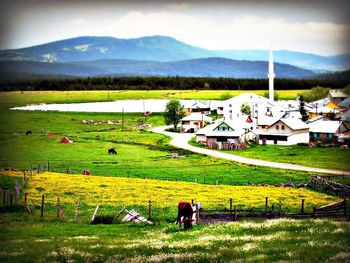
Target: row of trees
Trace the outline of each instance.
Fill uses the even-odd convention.
[[[165,90],[170,89],[185,90],[189,89],[196,90],[268,90],[268,79],[245,79],[223,78],[195,77],[133,77],[115,77],[77,78],[55,79],[23,80],[0,80],[0,90],[4,91],[25,90],[134,90]],[[282,90],[310,89],[316,86],[321,86],[333,88],[342,88],[348,83],[342,80],[336,81],[313,79],[275,79],[275,90]]]

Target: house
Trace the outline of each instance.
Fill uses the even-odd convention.
[[[310,141],[319,141],[332,143],[336,143],[339,135],[340,134],[348,131],[349,129],[343,121],[337,121],[327,120],[322,118],[310,123],[309,122],[310,132]]]
[[[205,144],[208,148],[213,149],[236,149],[240,147],[246,139],[245,137],[249,132],[247,129],[243,128],[236,123],[231,121],[220,120],[215,123],[207,126],[201,129],[196,132],[196,142]]]
[[[334,108],[331,108],[327,106],[322,106],[324,107],[316,107],[308,111],[308,115],[310,119],[314,118],[319,115],[323,116],[324,117],[328,117],[331,115],[329,114],[334,114],[334,116],[335,118],[340,117],[340,112]]]
[[[181,119],[181,132],[194,132],[198,130],[199,129],[204,127],[205,123],[210,123],[212,122],[212,118],[207,116],[206,115],[201,113],[195,112],[196,113],[191,113],[191,114]]]
[[[339,104],[340,107],[345,108],[350,108],[350,97],[347,98],[340,103]]]
[[[303,122],[298,118],[294,118],[286,114],[279,118],[275,117],[267,118],[258,120],[258,126],[257,133],[259,137],[259,143],[264,144],[293,145],[299,143],[309,143],[309,129],[308,125]]]
[[[268,99],[259,95],[251,93],[245,93],[227,100],[224,102],[222,111],[225,119],[229,120],[233,120],[238,119],[242,117],[241,108],[243,104],[249,105],[251,110],[251,114],[250,114],[252,118],[256,118],[259,114],[272,115],[278,112],[284,112],[284,107],[280,106],[276,103],[272,102]]]
[[[195,112],[201,113],[208,114],[210,113],[210,101],[208,102],[201,101],[197,100],[193,101],[194,100],[190,100],[188,101],[183,101],[184,110],[187,116],[188,115],[192,113]]]
[[[348,97],[349,97],[349,95],[345,93],[345,92],[341,90],[336,89],[334,90],[330,90],[327,95],[327,98],[334,104],[338,107],[338,105]],[[332,107],[332,105],[328,104],[327,105],[328,107]]]

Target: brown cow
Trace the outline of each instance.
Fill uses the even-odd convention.
[[[179,223],[180,228],[181,226],[182,221],[184,223],[184,227],[185,229],[189,229],[193,227],[192,226],[193,209],[191,204],[187,202],[179,202],[178,206],[178,210],[177,223]],[[181,220],[182,216],[184,218]]]

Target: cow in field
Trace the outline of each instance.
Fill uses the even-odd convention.
[[[117,152],[114,148],[110,148],[109,150],[108,148],[108,154],[111,154],[116,155],[117,153]]]
[[[26,131],[26,135],[31,135],[32,133],[32,131]]]
[[[180,228],[183,221],[184,224],[184,228],[186,229],[188,229],[192,228],[192,225],[193,209],[191,204],[187,202],[179,202],[178,206],[178,210],[177,223],[179,223]]]

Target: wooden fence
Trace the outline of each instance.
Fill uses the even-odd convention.
[[[204,223],[226,222],[231,221],[238,221],[244,219],[257,219],[288,218],[308,218],[331,217],[340,217],[347,218],[348,215],[347,210],[347,199],[342,200],[344,201],[334,203],[317,208],[318,207],[313,207],[312,212],[306,213],[304,208],[305,206],[305,199],[302,199],[301,202],[300,211],[296,212],[286,212],[282,210],[282,206],[281,201],[276,208],[274,205],[268,206],[268,196],[265,199],[265,205],[264,209],[238,209],[236,205],[232,207],[232,199],[230,199],[230,209],[218,210],[204,210],[203,208],[199,209],[199,222]]]

